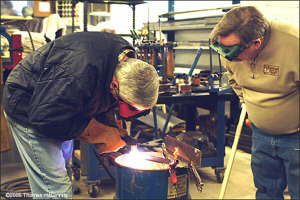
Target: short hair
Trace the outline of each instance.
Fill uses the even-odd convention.
[[[211,33],[210,37],[213,42],[217,41],[219,36],[227,36],[232,33],[237,34],[240,38],[242,43],[247,44],[254,40],[259,38],[263,38],[268,31],[270,26],[268,21],[258,9],[253,6],[245,6],[241,7],[237,7],[232,9],[226,13],[215,27]]]
[[[121,99],[143,106],[148,107],[152,107],[156,104],[158,97],[159,82],[159,78],[157,72],[153,66],[141,60],[134,58],[129,58],[125,61],[121,62],[117,65],[114,75],[119,83],[119,95]]]

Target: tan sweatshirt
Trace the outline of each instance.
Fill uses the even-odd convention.
[[[286,134],[298,132],[300,126],[299,117],[299,95],[300,91],[299,72],[299,28],[273,21],[271,22],[271,30],[269,40],[257,57],[255,63],[249,61],[231,62],[222,57],[222,63],[228,72],[229,83],[240,98],[241,102],[245,103],[249,120],[259,128],[271,134]]]

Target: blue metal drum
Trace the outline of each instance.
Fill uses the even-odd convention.
[[[172,200],[189,200],[189,184],[188,167],[176,167],[177,184],[172,184],[170,180],[169,167],[167,164],[158,164],[151,161],[147,161],[147,167],[139,166],[143,160],[136,158],[132,161],[135,163],[130,163],[126,159],[127,154],[125,154],[117,157],[115,161],[117,165],[116,172],[116,198],[119,200],[126,200],[124,199],[132,200],[136,199],[139,200],[143,199],[148,200],[152,200],[157,199],[161,200],[165,199]]]

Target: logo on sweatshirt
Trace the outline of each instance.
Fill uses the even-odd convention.
[[[266,75],[279,76],[280,74],[280,70],[279,66],[270,65],[268,64],[264,64],[263,67],[263,73]]]

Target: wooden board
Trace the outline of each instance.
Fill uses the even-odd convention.
[[[6,119],[5,118],[3,112],[2,103],[3,85],[4,87],[3,78],[3,69],[2,65],[1,56],[0,57],[0,62],[1,74],[0,93],[1,91],[0,100],[0,105],[1,119],[0,136],[0,152],[6,151],[11,149],[10,141],[10,136],[11,138],[9,131]]]

